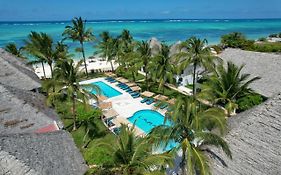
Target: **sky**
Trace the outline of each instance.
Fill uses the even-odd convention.
[[[81,16],[87,20],[110,19],[210,19],[230,19],[253,18],[281,18],[281,0],[0,0],[0,21],[39,21],[62,20],[69,20],[76,16]]]

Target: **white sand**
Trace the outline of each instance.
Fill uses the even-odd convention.
[[[95,71],[100,71],[104,72],[112,70],[110,62],[104,61],[102,61],[102,58],[97,58],[93,59],[86,59],[87,66],[88,72]],[[44,76],[43,69],[41,64],[37,64],[33,66],[35,71],[35,72],[40,79],[44,78]],[[50,68],[48,64],[44,64],[45,71],[47,79],[51,77],[51,72]],[[117,62],[116,65],[112,60],[114,69],[116,69],[118,66]],[[81,65],[81,71],[85,71],[85,69],[84,65]],[[78,63],[78,60],[73,61],[76,63]]]

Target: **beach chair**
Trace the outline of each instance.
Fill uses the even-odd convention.
[[[131,95],[132,97],[139,94],[140,93],[134,92],[136,93],[132,93]]]
[[[137,94],[131,97],[136,98],[140,97],[140,94]]]
[[[144,99],[139,102],[144,103],[148,100],[148,99],[149,98],[142,98]]]
[[[151,105],[155,100],[152,98],[150,98],[146,103],[147,105]]]
[[[125,91],[129,93],[130,92],[132,92],[132,90],[133,89],[129,88]]]
[[[155,107],[159,107],[161,105],[161,101],[159,101],[155,103],[154,106]]]
[[[165,109],[168,105],[168,103],[164,103],[166,104],[162,104],[160,107],[160,109]]]
[[[132,91],[128,93],[131,95],[136,93],[138,92]]]

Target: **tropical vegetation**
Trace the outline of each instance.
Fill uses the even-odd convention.
[[[22,58],[26,58],[24,57],[22,52],[24,48],[23,47],[17,48],[16,44],[14,43],[10,43],[6,45],[5,48],[6,51],[16,56]]]
[[[253,95],[255,92],[249,87],[251,83],[261,78],[259,77],[254,77],[250,78],[250,74],[244,74],[241,72],[244,66],[237,66],[231,62],[227,62],[227,66],[226,67],[222,64],[217,67],[213,74],[207,77],[207,81],[203,85],[202,90],[200,95],[203,99],[207,99],[214,104],[222,106],[226,109],[229,115],[235,110],[239,108],[237,101],[242,98],[246,96]]]
[[[95,38],[92,32],[92,30],[91,28],[87,29],[86,26],[86,20],[83,20],[80,16],[79,18],[75,17],[76,18],[72,19],[72,26],[67,26],[66,25],[65,30],[63,33],[63,37],[64,35],[65,39],[72,39],[73,41],[77,41],[79,42],[81,47],[80,48],[76,48],[76,51],[82,53],[85,70],[87,76],[88,78],[87,62],[86,64],[85,52],[84,43],[86,42],[93,41]]]
[[[170,112],[166,114],[166,119],[173,123],[171,126],[164,124],[154,128],[149,135],[152,142],[156,144],[157,147],[164,147],[171,143],[175,143],[175,147],[170,151],[176,151],[181,150],[182,153],[180,166],[182,171],[180,172],[184,175],[189,174],[210,174],[210,169],[208,163],[208,157],[206,154],[211,152],[205,145],[210,145],[221,148],[226,154],[228,156],[231,158],[231,152],[226,142],[218,135],[212,132],[213,128],[218,128],[221,134],[225,133],[226,127],[226,121],[224,112],[222,109],[214,107],[207,109],[201,108],[198,101],[188,97],[178,98],[176,103],[173,108]]]
[[[43,91],[48,95],[48,103],[56,109],[64,122],[66,128],[71,132],[87,163],[94,166],[93,174],[164,174],[167,167],[173,168],[173,160],[180,149],[182,153],[180,166],[182,174],[211,174],[209,162],[212,147],[221,148],[230,159],[232,157],[230,149],[222,137],[227,129],[226,115],[230,115],[236,108],[239,113],[263,102],[264,98],[252,90],[249,85],[260,77],[250,78],[250,74],[241,74],[243,66],[239,67],[228,61],[226,68],[222,61],[211,53],[211,49],[207,45],[207,40],[191,37],[179,45],[180,52],[174,55],[170,54],[171,47],[164,43],[160,43],[158,49],[152,48],[150,41],[135,41],[128,30],[123,30],[120,35],[114,36],[107,32],[100,33],[100,39],[95,47],[98,54],[109,62],[112,69],[118,76],[122,76],[136,82],[142,88],[156,93],[160,93],[176,99],[175,105],[170,105],[165,117],[165,123],[155,128],[145,137],[139,137],[134,134],[134,127],[121,126],[119,134],[114,135],[104,126],[101,119],[102,111],[89,105],[89,98],[97,98],[91,93],[94,89],[98,96],[100,89],[94,85],[86,85],[79,83],[86,77],[80,67],[84,64],[86,75],[96,77],[104,74],[88,73],[86,61],[84,44],[95,39],[91,29],[86,27],[86,21],[80,17],[72,19],[72,25],[66,26],[63,35],[64,39],[60,42],[55,43],[49,35],[45,33],[30,32],[23,50],[12,44],[7,45],[6,50],[18,56],[23,58],[23,51],[32,56],[32,63],[41,63],[44,70],[44,62],[49,65],[52,75],[48,80],[44,72]],[[172,84],[176,87],[175,77],[188,68],[192,68],[193,81],[192,88],[193,93],[190,97],[169,88],[166,84]],[[221,42],[222,46],[246,49],[255,49],[263,47],[248,40],[242,33],[232,33],[222,37]],[[70,39],[80,44],[76,51],[82,53],[83,59],[76,64],[72,58],[74,56],[69,54],[67,45],[64,43],[65,39]],[[175,146],[168,149],[162,149],[171,144]],[[118,64],[118,68],[115,71],[113,63]],[[221,50],[221,46],[212,46],[218,50]],[[160,149],[164,150],[160,153],[155,152]],[[167,120],[172,124],[166,125]]]

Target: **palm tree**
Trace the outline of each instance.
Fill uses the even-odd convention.
[[[133,175],[142,174],[148,174],[154,171],[154,173],[163,171],[163,168],[165,164],[171,165],[172,158],[169,153],[157,154],[152,154],[152,144],[148,142],[145,138],[135,136],[133,131],[134,127],[130,128],[126,125],[122,125],[120,131],[113,143],[100,143],[100,145],[106,148],[109,153],[113,155],[114,163],[114,167],[111,168],[111,171],[115,174]]]
[[[179,97],[171,112],[166,115],[166,121],[168,120],[174,124],[169,126],[164,123],[164,124],[154,128],[149,135],[149,139],[154,143],[156,147],[160,147],[167,146],[171,142],[177,143],[175,147],[171,151],[182,150],[182,159],[180,165],[183,175],[189,174],[210,174],[208,163],[208,159],[205,153],[210,153],[211,151],[204,146],[209,145],[222,148],[222,149],[231,159],[231,153],[227,144],[220,136],[213,133],[212,130],[218,128],[221,134],[224,133],[226,126],[226,122],[225,115],[223,110],[219,108],[210,108],[206,110],[200,108],[197,101],[186,96],[187,97]]]
[[[94,109],[91,107],[87,105],[81,105],[77,107],[77,124],[78,128],[83,127],[85,131],[85,133],[83,139],[83,144],[84,142],[83,148],[86,148],[91,141],[95,135],[95,133],[98,129],[98,127],[96,123],[96,119],[97,121],[102,115],[102,111],[99,109]],[[87,143],[86,140],[88,138],[90,139]]]
[[[97,47],[97,53],[101,54],[101,56],[107,60],[111,64],[112,72],[114,71],[113,63],[112,61],[116,59],[117,52],[118,46],[118,39],[111,37],[108,32],[102,32],[100,36],[102,40],[103,41],[100,41]]]
[[[79,84],[79,80],[80,81],[82,76],[80,71],[79,68],[81,65],[83,60],[82,60],[75,65],[75,64],[72,59],[62,59],[57,62],[54,70],[54,74],[53,81],[50,83],[54,83],[56,87],[54,92],[53,95],[64,93],[66,93],[72,103],[73,125],[73,130],[76,130],[77,126],[76,123],[76,116],[77,112],[76,111],[77,101],[87,104],[89,99],[87,98],[92,97],[96,98],[96,95],[92,94],[89,90],[94,90],[99,93],[100,91],[98,86],[94,85],[85,85]]]
[[[63,32],[63,36],[66,36],[64,37],[74,40],[72,41],[77,41],[80,43],[81,47],[81,48],[76,49],[76,51],[82,52],[83,59],[86,73],[86,74],[88,78],[88,73],[86,61],[85,54],[84,46],[84,42],[94,41],[94,36],[91,28],[87,29],[86,26],[86,21],[84,20],[80,17],[79,18],[75,17],[76,18],[72,19],[72,26],[67,26],[65,27],[65,31]]]
[[[52,77],[53,75],[53,71],[54,53],[54,49],[53,40],[50,36],[45,33],[43,33],[31,32],[28,37],[28,39],[26,42],[25,50],[30,54],[34,56],[34,57],[38,59],[30,62],[32,64],[36,63],[41,62],[44,74],[45,79],[46,77],[44,65],[44,61],[45,62],[49,65],[51,72]]]
[[[148,69],[149,63],[151,60],[152,55],[151,54],[151,49],[148,43],[148,42],[143,41],[139,43],[138,42],[138,46],[137,51],[139,52],[139,56],[141,63],[142,61],[143,66],[143,70],[145,73],[146,88],[148,89]]]
[[[163,95],[164,93],[164,87],[165,83],[174,81],[173,80],[173,77],[175,69],[174,65],[172,63],[172,57],[169,56],[169,46],[165,45],[166,44],[161,44],[161,48],[160,52],[152,61],[150,68],[149,68],[152,74],[154,80],[159,83],[159,88],[163,90]]]
[[[17,48],[16,44],[14,43],[9,43],[9,44],[5,46],[5,50],[10,53],[16,56],[21,58],[25,58],[22,54],[22,50],[24,49],[23,47]]]
[[[206,47],[207,41],[206,39],[202,40],[198,38],[194,37],[191,37],[191,38],[182,43],[181,42],[180,48],[182,49],[183,48],[187,49],[187,52],[181,52],[178,54],[176,56],[179,61],[180,66],[183,70],[186,69],[191,63],[193,66],[193,87],[192,92],[193,90],[193,96],[197,95],[196,94],[197,72],[197,68],[199,67],[203,67],[207,70],[213,70],[215,61],[220,60],[216,57],[211,55],[210,48]]]
[[[204,98],[210,98],[207,100],[213,101],[214,104],[220,105],[226,108],[228,112],[228,116],[234,110],[238,107],[236,103],[238,99],[247,95],[254,94],[253,90],[248,86],[261,77],[254,77],[250,79],[250,74],[241,74],[242,68],[243,70],[244,65],[239,67],[231,62],[227,62],[227,67],[224,67],[223,64],[219,65],[211,76],[207,77],[207,81],[202,87],[202,91],[200,95]]]

